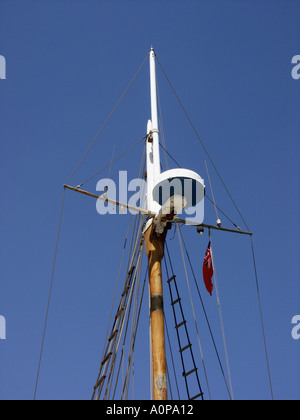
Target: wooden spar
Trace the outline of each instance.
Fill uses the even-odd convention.
[[[152,362],[153,394],[153,400],[167,400],[167,386],[166,363],[165,338],[164,323],[163,295],[162,274],[161,263],[164,253],[164,248],[166,232],[159,236],[155,233],[153,223],[145,233],[145,243],[146,253],[148,257],[149,271],[150,299],[150,312],[151,334]]]
[[[177,218],[175,218],[174,221],[176,223],[181,223],[183,224],[192,226],[205,228],[210,229],[227,232],[231,233],[235,233],[239,234],[252,236],[253,234],[252,232],[248,231],[244,231],[239,228],[240,229],[233,229],[225,228],[218,226],[211,225],[205,224],[199,224],[199,223],[186,220]]]
[[[137,207],[131,206],[127,204],[116,201],[108,198],[103,195],[101,196],[97,195],[81,189],[73,187],[70,186],[65,184],[63,187],[66,189],[77,192],[84,195],[110,203],[118,206],[123,207],[135,212],[150,216],[154,216],[154,215],[151,211]]]

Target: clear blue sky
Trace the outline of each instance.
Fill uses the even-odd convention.
[[[234,0],[94,1],[60,0],[28,1],[0,0],[0,53],[7,61],[7,80],[0,80],[0,162],[1,196],[0,219],[0,314],[6,317],[8,338],[0,343],[0,399],[32,399],[33,395],[54,251],[63,185],[150,49],[153,45],[199,133],[254,234],[254,238],[271,372],[275,398],[300,399],[300,341],[292,340],[292,316],[300,314],[299,259],[299,185],[300,81],[291,77],[292,57],[300,53],[300,2],[295,0]],[[99,216],[93,200],[67,192],[66,201],[37,398],[89,399],[96,379],[128,220],[128,216]],[[266,399],[270,397],[249,239],[215,232],[213,237],[234,393],[237,399]],[[149,71],[146,65],[82,166],[72,181],[75,186],[107,163],[115,144],[116,153],[120,153],[145,134],[147,121],[150,117],[149,94]],[[162,74],[158,71],[158,78],[167,148],[182,165],[199,173],[206,179],[203,151]],[[185,227],[184,232],[224,366],[225,361],[215,293],[211,298],[205,291],[201,276],[201,266],[208,240],[207,234],[200,238],[192,228]],[[135,357],[135,397],[149,398],[147,309],[146,297]],[[195,298],[201,339],[213,398],[227,398],[199,303]],[[238,225],[242,223],[211,166],[210,169],[216,200],[220,206]],[[112,175],[116,180],[118,171],[130,168],[133,176],[137,176],[142,148],[141,144],[113,166]],[[184,300],[189,308],[185,279],[176,239],[171,241],[171,233],[168,238]],[[215,224],[216,217],[210,204],[206,203],[206,222]],[[168,295],[165,304],[176,348]],[[190,326],[198,361],[197,343],[191,318]],[[96,193],[96,179],[87,185],[90,192]],[[199,360],[199,367],[204,390],[205,383]]]

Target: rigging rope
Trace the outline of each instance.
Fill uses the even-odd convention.
[[[183,236],[181,231],[181,236],[182,240],[190,267],[194,281],[196,288],[201,304],[207,324],[210,334],[215,351],[218,361],[220,368],[224,381],[229,397],[230,397],[230,391],[227,382],[225,374],[220,357],[216,344],[214,337],[208,317],[204,304],[200,291],[193,267],[191,261],[189,253],[187,249]]]
[[[114,295],[112,306],[109,319],[103,348],[102,353],[101,360],[103,360],[105,352],[105,344],[107,341],[111,319],[113,312],[117,292],[120,278],[121,271],[123,264],[124,257],[128,239],[129,231],[131,223],[132,218],[132,214],[130,214],[130,216],[124,243],[119,270]],[[135,216],[133,230],[131,239],[131,243],[129,252],[129,256],[131,255],[133,243],[134,243],[134,238],[136,238],[136,228],[139,218]],[[139,171],[139,178],[140,176],[142,171],[142,167],[143,161],[144,159],[144,167],[145,165],[145,148],[144,148]],[[126,271],[127,274],[132,264],[132,261],[128,260]],[[95,394],[95,390],[94,390],[92,399],[94,398]],[[97,380],[98,382],[100,375],[100,371]]]
[[[206,192],[205,196],[217,209],[217,210],[221,212],[226,219],[234,226],[239,230],[241,230],[241,229],[237,224],[233,222],[229,216],[225,214],[225,212],[209,197],[207,193]],[[176,165],[180,168],[182,168],[182,167],[175,159],[164,147],[160,142],[160,147],[163,149]]]
[[[189,336],[187,325],[187,321],[182,308],[181,300],[175,274],[174,273],[170,256],[167,244],[166,245],[166,249],[172,274],[170,278],[166,258],[164,258],[167,277],[167,281],[169,288],[171,303],[174,319],[177,338],[181,362],[182,363],[183,373],[188,399],[193,400],[200,397],[204,399],[197,368],[192,348],[192,343]],[[197,387],[200,392],[192,397],[190,393],[188,377],[193,373],[196,375],[196,383],[194,380],[194,386],[197,382]],[[189,355],[188,359],[190,364],[192,361],[192,370],[186,370],[188,360],[184,355],[187,350]],[[176,372],[174,366],[174,374],[179,395]],[[179,328],[183,328],[183,331],[180,335]],[[182,346],[182,342],[184,342],[184,346]],[[174,307],[177,306],[178,310]]]
[[[211,243],[211,253],[214,270],[214,276],[216,289],[217,303],[219,311],[220,322],[224,347],[225,356],[227,368],[229,383],[231,395],[231,400],[234,400],[234,396],[233,391],[231,376],[229,361],[227,345],[226,340],[224,324],[222,312],[220,296],[218,282],[217,278],[215,261],[214,256],[212,241],[211,232],[209,228],[209,239]]]
[[[221,327],[224,349],[228,376],[231,395],[231,400],[234,400],[233,388],[232,383],[230,367],[229,362],[228,352],[226,340],[224,324],[222,312],[220,296],[218,282],[214,257],[213,247],[212,242],[211,231],[209,228],[209,238],[211,246],[211,250],[212,264],[214,268],[214,274],[216,289],[217,302],[219,313]],[[219,222],[219,218],[213,190],[208,169],[207,164],[205,159],[206,170],[211,192],[215,209],[217,220],[217,225]]]
[[[133,356],[132,340],[133,336],[133,330],[136,317],[136,312],[138,303],[137,298],[139,294],[140,282],[142,264],[143,252],[142,254],[142,247],[140,250],[140,254],[137,266],[135,269],[136,273],[137,279],[135,287],[135,294],[133,300],[133,293],[130,308],[128,314],[126,326],[123,343],[123,348],[125,345],[129,324],[132,305],[132,301],[134,301],[134,305],[133,309],[132,320],[131,331],[129,343],[129,353],[128,358],[127,369],[125,378],[122,389],[123,389],[121,399],[123,399],[123,394],[128,395],[129,379],[131,364]],[[127,399],[127,396],[124,398]],[[141,261],[140,259],[141,255]]]
[[[241,212],[238,207],[229,190],[223,179],[207,149],[206,148],[197,130],[185,108],[176,91],[165,71],[157,56],[156,54],[156,56],[157,60],[161,69],[175,96],[179,104],[187,118],[203,149],[215,170],[226,191],[228,194],[233,204],[244,223],[248,231],[250,232],[250,230]]]
[[[273,388],[272,384],[269,359],[263,317],[261,301],[258,278],[252,234],[250,236],[252,253],[255,275],[257,293],[259,305],[260,317],[263,336],[265,353],[266,359],[269,382],[271,395],[272,400],[274,400]],[[195,127],[192,122],[179,97],[173,86],[170,81],[165,71],[157,58],[158,62],[179,103],[190,123],[195,133],[203,147],[216,172],[224,186],[231,200],[243,221],[245,225],[249,232],[251,232],[245,220],[232,197],[227,187],[215,165],[207,151]],[[229,221],[239,230],[242,229],[235,223],[216,205],[214,196],[212,200],[206,193],[206,198],[214,205],[216,213],[218,219],[217,208],[224,216]],[[172,156],[165,148],[161,143],[160,145],[163,149],[178,167],[182,167]],[[218,355],[218,357],[221,368],[228,392],[229,392],[228,386],[225,377],[224,372]],[[197,288],[198,292],[202,305],[204,310],[202,299],[198,287]],[[208,173],[208,167],[207,170]]]
[[[92,399],[100,399],[108,368],[108,364],[111,364],[109,375],[107,379],[107,383],[104,398],[105,399],[109,398],[111,392],[117,353],[125,324],[126,323],[124,338],[119,367],[117,374],[117,378],[118,380],[122,362],[124,362],[124,351],[125,341],[127,336],[129,317],[131,310],[131,305],[133,297],[133,290],[139,282],[141,271],[141,264],[143,248],[142,237],[142,229],[144,222],[144,217],[139,213],[135,218],[132,235],[126,272],[125,288],[123,292],[121,301],[118,308],[118,314],[124,305],[124,309],[122,314],[118,319],[118,325],[116,326],[116,320],[112,328],[112,333],[111,337],[115,338],[110,344],[106,345],[108,333],[107,331],[101,361],[101,363],[95,387],[94,388]],[[129,272],[133,278],[130,293],[126,303],[122,303],[123,298],[125,290],[128,290],[126,285],[127,283]],[[145,148],[144,148],[139,171],[139,178],[145,164]],[[108,358],[106,363],[102,362],[106,359],[106,355],[103,360],[104,353],[107,355],[112,354],[112,358]],[[117,384],[116,380],[113,395],[115,395]],[[105,364],[103,375],[101,376],[104,364]],[[109,332],[110,320],[107,328]],[[129,379],[126,373],[125,380]],[[139,194],[143,194],[142,190]],[[121,267],[120,266],[119,272],[120,274]],[[125,244],[127,241],[126,237]]]
[[[111,310],[109,319],[108,324],[106,335],[104,343],[106,343],[108,337],[109,329],[110,324],[114,306],[116,297],[116,295],[119,283],[121,270],[123,263],[124,256],[127,244],[127,242],[131,220],[132,215],[130,215],[128,226],[123,248],[121,259],[121,261],[118,274],[117,281],[114,294],[112,307]],[[101,360],[103,360],[105,349],[105,345],[104,345],[102,353]]]
[[[145,58],[141,65],[133,77],[124,91],[120,98],[107,118],[99,131],[82,157],[77,165],[73,171],[65,184],[68,184],[69,182],[76,172],[91,149],[101,133],[109,121],[115,111],[121,102],[127,92],[133,83],[139,73],[144,65],[149,56],[150,52],[149,52]]]
[[[176,225],[177,229],[178,235],[181,252],[184,268],[190,298],[193,315],[194,319],[197,336],[199,347],[200,352],[203,366],[206,382],[210,399],[211,401],[211,395],[208,380],[206,368],[204,360],[204,357],[202,348],[197,324],[195,311],[193,302],[192,297],[187,271],[183,250],[181,237],[181,233],[179,225],[178,224]]]
[[[66,190],[64,189],[62,200],[60,215],[58,227],[58,231],[57,236],[53,262],[51,278],[49,292],[48,300],[45,319],[41,347],[37,372],[36,381],[33,400],[35,400],[37,391],[41,364],[44,346],[47,325],[50,305],[51,298],[53,285],[54,275],[57,255],[59,240],[61,228],[63,212],[65,198],[65,194]]]
[[[129,321],[134,293],[133,292],[139,287],[140,281],[140,277],[138,272],[138,268],[140,265],[142,252],[141,248],[138,255],[138,260],[135,269],[134,281],[130,292],[130,298],[129,296],[127,307],[125,313],[124,311],[124,316],[121,328],[120,327],[118,342],[117,340],[117,345],[115,351],[115,357],[116,357],[118,350],[123,331],[125,323],[126,318],[127,320],[124,334],[124,338],[123,345],[125,345],[128,329]],[[127,374],[125,377],[125,382],[126,378]]]
[[[107,179],[110,179],[111,172],[113,160],[114,158],[115,149],[115,145],[114,144],[112,153],[111,158],[111,160],[108,173]]]
[[[114,324],[112,328],[112,333],[108,341],[105,352],[106,356],[101,362],[101,364],[96,384],[94,388],[93,399],[99,400],[101,395],[109,366],[110,364],[110,369],[106,388],[104,398],[106,400],[109,385],[113,377],[113,373],[118,349],[122,335],[128,312],[131,307],[132,298],[137,279],[137,269],[141,256],[141,246],[138,252],[135,247],[131,261],[133,264],[131,270],[127,273],[124,287]],[[127,331],[127,327],[125,327],[125,334]],[[101,374],[103,369],[102,377]]]
[[[148,272],[148,268],[145,274],[142,291],[140,301],[138,312],[136,312],[135,317],[134,316],[132,320],[133,322],[135,318],[135,321],[132,326],[130,342],[130,351],[128,357],[128,362],[126,376],[124,382],[122,395],[121,399],[123,399],[123,395],[125,388],[126,390],[126,394],[125,392],[126,398],[124,399],[128,399],[129,382],[130,368],[133,361],[134,355],[134,350],[137,334],[140,317],[144,294],[147,277]],[[136,295],[136,299],[135,304],[137,310],[138,298],[138,292]],[[141,272],[142,265],[140,265],[140,270]],[[134,389],[134,381],[133,383],[133,391]]]
[[[252,235],[250,236],[252,255],[255,275],[256,285],[257,294],[259,306],[261,324],[263,336],[265,353],[266,359],[267,367],[271,397],[273,401],[274,399],[273,388],[272,383],[270,369],[269,359],[267,347],[266,337],[263,318],[261,301],[259,284],[258,277],[254,247]]]
[[[124,369],[124,351],[127,333],[127,330],[129,318],[128,317],[127,323],[126,330],[123,342],[120,360],[119,362],[119,366],[116,379],[115,381],[115,385],[113,394],[112,398],[114,401],[117,388],[120,373],[121,367],[121,365]],[[133,356],[135,341],[139,320],[141,309],[144,291],[146,279],[147,277],[147,273],[146,271],[143,287],[140,304],[139,311],[137,316],[136,327],[134,331],[134,335],[132,332],[131,334],[130,345],[132,349],[132,356]],[[128,372],[128,366],[125,380],[123,379],[124,375],[122,372],[122,385],[123,383],[122,390],[122,395],[121,399],[123,399],[123,396],[124,390],[127,390]],[[140,263],[140,268],[138,284],[139,284],[142,265]],[[130,358],[128,361],[128,365],[129,367],[129,362]],[[131,353],[129,353],[129,359]],[[111,384],[112,386],[112,381]]]
[[[58,228],[49,292],[41,347],[34,394],[34,401],[36,398],[37,390],[47,326],[50,305],[53,286],[55,268],[59,242],[62,220],[65,197],[65,189],[63,195]],[[128,398],[129,376],[132,363],[134,364],[134,348],[141,306],[143,298],[145,283],[144,284],[138,315],[137,312],[139,289],[135,291],[134,307],[131,330],[130,347],[130,352],[128,360],[127,371],[123,384],[123,390]],[[157,57],[157,60],[166,78],[190,124],[229,196],[238,213],[249,231],[248,226],[246,222],[215,165],[196,129],[161,64]],[[136,277],[140,277],[141,273],[141,265],[138,270],[136,269],[132,286],[129,297],[121,324],[121,331],[118,340],[114,349],[113,363],[110,370],[110,378],[114,377],[114,365],[123,330],[125,323],[127,311],[128,315],[120,365],[124,355],[124,347],[127,330],[133,297],[133,290],[136,283]],[[123,93],[96,136],[66,182],[67,185],[74,175],[91,149],[124,97],[130,87],[144,65],[150,53],[148,53],[142,64]],[[269,380],[272,399],[274,399],[272,385],[264,325],[263,320],[262,309],[255,255],[252,234],[251,236],[251,245],[254,268],[261,321],[266,357]],[[191,294],[183,252],[181,237],[190,264],[195,282],[196,281],[187,250],[179,227],[177,224],[179,239],[191,301],[202,360],[207,382],[206,371],[203,356]],[[142,246],[138,253],[137,249],[139,236],[143,222],[143,217],[140,223],[141,216],[140,214],[136,217],[135,222],[139,219],[140,224],[136,233],[130,266],[137,257],[137,267],[139,266]],[[144,136],[128,149],[91,177],[79,185],[82,186],[124,155],[147,136]],[[227,389],[230,394],[224,373],[204,307],[197,283],[196,284],[197,288],[207,321],[221,368]],[[228,360],[227,349],[225,350],[230,384],[232,399],[233,395]],[[212,200],[207,197],[215,206],[215,210],[218,208],[233,225],[238,228],[238,226],[234,223],[216,206],[214,196]],[[108,381],[105,396],[110,395],[112,384]],[[120,269],[121,270],[123,258],[126,246],[130,222],[129,222]],[[166,148],[161,146],[180,168],[180,166],[167,151]],[[218,306],[219,304],[219,294],[217,290]],[[133,244],[133,234],[131,248]]]
[[[135,286],[136,278],[142,251],[141,237],[141,233],[144,220],[144,216],[138,214],[135,218],[129,255],[127,267],[126,271],[127,275],[126,276],[124,289],[118,309],[118,313],[122,310],[122,314],[116,318],[111,330],[112,333],[110,337],[114,338],[113,342],[107,344],[107,333],[104,345],[104,350],[102,354],[101,363],[95,387],[94,387],[92,399],[99,400],[103,387],[106,374],[109,365],[106,363],[103,375],[101,376],[103,368],[103,361],[106,357],[103,359],[104,354],[108,355],[113,354],[112,366],[109,375],[107,387],[109,386],[109,382],[113,371],[118,348],[120,343],[124,326],[125,320],[131,300],[134,287]],[[131,288],[129,297],[127,300],[127,293]],[[123,298],[126,298],[127,303],[123,303]],[[130,279],[133,275],[133,280],[131,284]],[[121,361],[124,353],[122,351]],[[127,326],[124,331],[127,332]],[[101,387],[99,385],[99,381],[101,382]],[[118,324],[116,326],[116,319]],[[116,340],[118,334],[118,340]],[[125,341],[123,345],[124,348]],[[108,328],[109,330],[109,323]]]
[[[169,347],[169,349],[171,357],[173,371],[175,380],[176,386],[177,391],[178,399],[181,400],[177,377],[176,372],[174,361],[174,360],[171,343],[169,333],[166,316],[164,316],[166,331],[167,339]],[[169,377],[168,379],[170,387],[171,386],[171,382]],[[168,273],[167,276],[169,279]],[[165,258],[165,262],[166,264],[166,260]],[[166,266],[166,270],[167,272],[167,268]]]
[[[87,179],[83,182],[77,186],[77,188],[81,188],[84,185],[102,172],[108,167],[112,167],[110,166],[126,154],[133,148],[143,140],[147,138],[147,136],[143,136],[133,144],[126,150],[113,159],[106,165],[101,169]],[[108,177],[109,179],[109,176]]]
[[[219,220],[219,218],[218,212],[217,208],[214,195],[212,186],[209,173],[206,160],[205,161],[206,170],[208,178],[211,191],[212,197],[213,202],[216,214],[217,220],[217,224]]]

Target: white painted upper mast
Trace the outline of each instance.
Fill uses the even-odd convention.
[[[161,234],[164,230],[167,220],[163,220],[165,215],[175,216],[181,213],[183,209],[194,206],[202,201],[204,197],[205,188],[204,181],[196,172],[182,168],[169,170],[161,173],[160,164],[159,134],[158,125],[157,94],[156,69],[156,55],[153,48],[151,48],[150,55],[150,77],[151,99],[151,121],[148,121],[147,134],[148,134],[147,143],[147,210],[156,216],[153,220],[156,227],[156,233]],[[171,196],[171,186],[173,191]],[[169,216],[168,221],[172,220]],[[204,215],[204,208],[202,214]]]
[[[153,200],[153,196],[154,182],[159,176],[161,172],[160,169],[160,162],[159,139],[158,121],[157,100],[156,66],[155,55],[155,51],[151,46],[150,57],[150,78],[151,100],[151,120],[148,121],[147,134],[152,135],[148,137],[147,146],[147,209],[156,214],[160,211],[161,207],[158,203]]]

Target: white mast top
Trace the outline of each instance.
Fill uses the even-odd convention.
[[[157,233],[162,233],[166,225],[167,221],[165,214],[174,217],[182,212],[184,208],[194,207],[203,201],[205,190],[204,180],[195,172],[183,168],[177,169],[172,169],[161,173],[160,164],[159,134],[158,125],[157,94],[156,69],[156,55],[153,48],[151,48],[150,55],[150,73],[151,107],[151,121],[148,121],[148,126],[147,131],[148,135],[147,142],[147,210],[156,215],[153,220],[155,227]],[[198,211],[204,218],[204,204],[203,208],[198,207]],[[203,219],[199,223],[203,223]],[[169,216],[168,220],[171,220]]]
[[[151,46],[150,57],[150,80],[151,102],[151,120],[148,121],[147,133],[152,135],[148,137],[147,146],[147,208],[154,213],[158,213],[161,207],[158,203],[153,200],[153,194],[154,182],[160,174],[160,162],[159,139],[158,121],[157,100],[156,66],[154,49]]]

